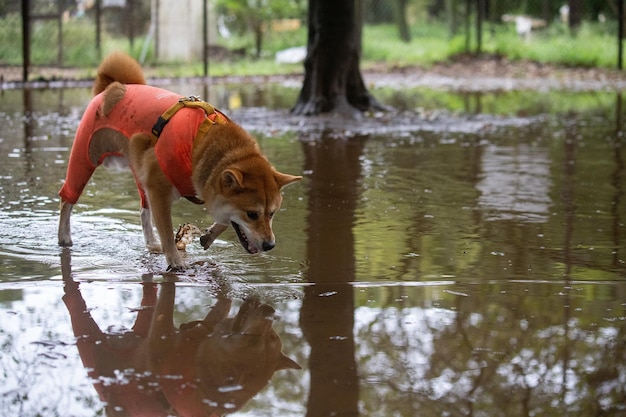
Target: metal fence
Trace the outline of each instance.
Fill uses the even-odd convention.
[[[254,7],[246,0],[6,0],[0,3],[0,81],[85,77],[108,51],[118,49],[129,51],[143,63],[163,66],[160,76],[181,76],[180,66],[195,67],[195,75],[212,75],[212,64],[229,60],[240,63],[274,58],[289,63],[302,61],[306,39],[306,0],[273,0]],[[363,23],[363,59],[380,67],[429,63],[446,59],[455,54],[492,54],[549,61],[559,54],[567,64],[622,68],[623,0],[599,1],[585,0],[356,0]]]

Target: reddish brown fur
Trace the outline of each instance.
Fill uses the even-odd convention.
[[[268,250],[274,247],[274,235],[271,228],[273,216],[279,209],[282,201],[281,188],[302,178],[277,172],[261,152],[255,139],[236,123],[229,121],[225,124],[215,124],[209,127],[205,136],[193,140],[191,160],[193,185],[216,222],[200,240],[205,249],[231,224],[235,227],[244,249],[251,253]],[[154,152],[156,138],[144,133],[134,133],[127,139],[120,129],[110,128],[95,132],[90,143],[89,154],[94,165],[103,156],[113,151],[127,158],[140,185],[147,195],[150,209],[142,211],[142,225],[147,246],[153,250],[159,248],[152,231],[153,220],[161,240],[161,247],[171,268],[182,269],[185,265],[175,245],[171,215],[172,202],[178,191],[165,175]],[[145,84],[143,73],[138,63],[124,53],[114,53],[106,58],[99,67],[93,90],[94,94],[105,93],[98,117],[106,118],[125,96],[127,88],[124,84]],[[70,203],[62,201],[59,228],[59,244],[67,246],[72,245],[69,220],[72,208]]]
[[[121,52],[113,52],[104,59],[98,68],[98,72],[92,90],[94,96],[104,91],[108,85],[115,81],[125,84],[146,84],[142,69],[138,62],[126,54]]]

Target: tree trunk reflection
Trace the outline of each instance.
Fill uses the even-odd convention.
[[[314,284],[305,288],[300,320],[304,335],[311,347],[309,363],[310,375],[310,387],[307,416],[311,417],[335,415],[340,416],[358,416],[359,389],[353,332],[354,322],[354,294],[350,282],[355,280],[354,238],[352,227],[359,194],[359,182],[361,175],[360,157],[363,149],[364,138],[345,139],[324,135],[319,141],[304,143],[305,170],[311,172],[308,194],[308,229],[307,252],[309,264],[308,281]]]

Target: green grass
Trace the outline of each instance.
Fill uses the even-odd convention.
[[[255,75],[264,76],[281,74],[282,75],[302,73],[303,69],[302,64],[293,64],[287,65],[281,64],[277,64],[273,58],[256,58],[220,62],[214,61],[209,61],[209,75],[217,77],[228,76],[253,76]],[[150,75],[157,77],[196,77],[203,76],[204,68],[202,63],[195,63],[191,64],[181,63],[172,63],[168,64],[160,63],[155,65],[151,65],[149,71]]]
[[[528,60],[572,66],[615,68],[617,61],[617,31],[614,24],[583,23],[579,29],[573,33],[563,24],[556,23],[551,26],[535,31],[529,39],[520,38],[515,32],[514,25],[496,24],[487,24],[483,32],[481,53],[500,55],[512,60]],[[467,43],[464,35],[449,37],[444,24],[425,24],[412,27],[412,39],[408,44],[398,40],[397,29],[392,25],[365,26],[363,37],[363,55],[364,67],[371,63],[384,62],[392,66],[429,65],[436,62],[443,61],[454,55],[466,52]],[[470,52],[476,52],[475,33],[472,28],[469,42]]]
[[[99,62],[95,48],[95,28],[86,21],[82,20],[73,21],[62,26],[62,33],[60,34],[57,22],[53,20],[34,21],[31,32],[31,63],[35,65],[56,65],[60,63],[64,66],[77,67],[92,65]],[[17,14],[10,14],[0,19],[0,64],[15,65],[22,65],[22,46],[21,17]],[[58,47],[60,36],[62,36],[64,47],[62,51],[61,63],[59,62],[60,52]]]
[[[362,58],[364,68],[371,64],[383,62],[391,66],[427,65],[447,59],[450,55],[450,42],[443,25],[414,26],[412,30],[412,39],[408,43],[400,41],[397,28],[392,25],[368,25],[364,27],[362,41],[363,47]]]
[[[574,66],[615,68],[617,59],[616,22],[608,22],[603,25],[596,23],[584,23],[574,34],[564,25],[556,23],[547,28],[536,31],[530,39],[522,39],[516,35],[513,24],[485,24],[483,35],[482,52],[500,55],[513,60],[523,59]],[[456,54],[465,52],[467,43],[464,35],[450,36],[445,23],[430,23],[418,22],[411,27],[412,40],[407,43],[400,41],[396,27],[390,24],[376,25],[366,25],[363,30],[362,68],[380,67],[383,62],[387,67],[426,66],[448,59]],[[307,32],[304,27],[294,32],[284,33],[266,33],[263,42],[263,50],[260,57],[254,58],[254,38],[250,35],[236,36],[222,42],[222,46],[232,50],[243,49],[246,54],[245,58],[209,61],[209,73],[214,76],[231,75],[266,75],[302,72],[302,65],[281,65],[274,63],[275,52],[289,47],[305,45]],[[63,26],[64,49],[61,65],[67,67],[84,68],[87,75],[92,74],[100,59],[95,48],[95,27],[87,19],[67,22]],[[35,65],[58,66],[58,27],[56,21],[37,21],[32,33],[31,62]],[[16,13],[0,17],[0,65],[20,66],[22,61],[21,43],[21,18]],[[158,76],[198,76],[203,74],[203,67],[198,56],[198,62],[190,64],[158,62],[152,71]],[[103,33],[102,40],[102,55],[114,50],[126,50],[136,57],[140,56],[145,39],[138,37],[131,49],[127,39]],[[148,49],[147,64],[153,62],[153,46]],[[474,35],[469,45],[475,49]]]
[[[512,60],[525,59],[546,63],[555,63],[569,66],[600,67],[615,68],[617,63],[617,28],[611,24],[583,23],[579,29],[572,34],[565,25],[557,23],[548,28],[538,30],[528,39],[522,39],[514,32],[513,27],[499,26],[489,35],[485,38],[483,48],[484,52],[502,55]]]

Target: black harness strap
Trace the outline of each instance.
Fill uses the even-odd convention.
[[[194,204],[200,205],[204,204],[204,201],[200,199],[196,196],[195,195],[193,196],[182,196],[189,201]]]

